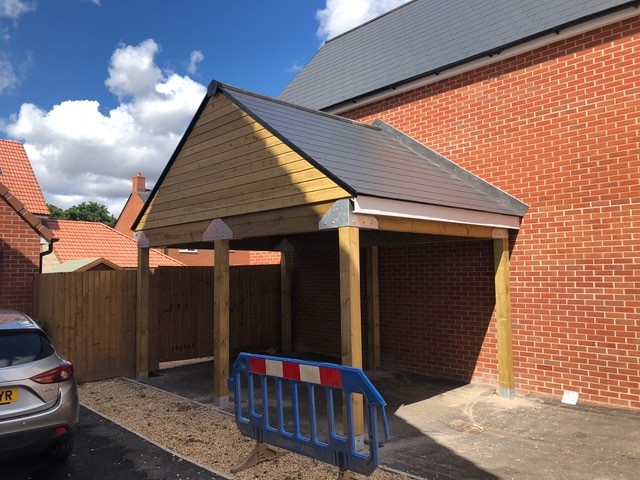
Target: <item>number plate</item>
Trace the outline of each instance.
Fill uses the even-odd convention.
[[[19,396],[17,388],[0,388],[0,405],[4,405],[19,401],[18,400],[18,396]]]

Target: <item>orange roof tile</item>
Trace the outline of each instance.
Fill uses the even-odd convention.
[[[18,142],[7,140],[0,140],[0,179],[13,195],[19,199],[28,211],[34,214],[45,215],[49,215],[49,211],[43,196],[42,192],[24,148],[22,144]]]
[[[99,222],[74,221],[70,220],[49,220],[45,223],[59,240],[54,245],[54,252],[60,263],[75,259],[100,257],[110,261],[122,268],[136,268],[138,255],[137,244],[134,240]],[[150,250],[150,266],[154,268],[160,266],[184,266],[183,264],[155,249]]]
[[[44,225],[40,219],[27,210],[17,197],[11,193],[7,187],[0,181],[0,199],[3,199],[10,207],[14,209],[27,224],[46,241],[49,242],[54,238],[54,234]]]

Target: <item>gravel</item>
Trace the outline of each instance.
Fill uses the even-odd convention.
[[[290,480],[315,479],[335,480],[339,468],[290,452],[285,455],[234,474],[229,471],[239,464],[249,455],[255,444],[253,440],[241,435],[236,426],[234,417],[203,405],[147,385],[121,379],[112,379],[82,384],[79,388],[81,402],[119,424],[144,436],[176,453],[227,476],[239,479]],[[394,480],[412,478],[403,474],[378,469],[370,478],[377,480]]]

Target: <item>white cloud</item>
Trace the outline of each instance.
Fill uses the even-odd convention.
[[[316,12],[316,18],[319,23],[317,34],[321,39],[326,40],[345,32],[402,4],[409,0],[327,0],[325,8]]]
[[[106,205],[117,216],[131,190],[131,177],[138,171],[143,172],[151,186],[159,176],[206,92],[206,88],[188,77],[162,71],[154,61],[160,47],[150,38],[136,46],[122,45],[113,53],[106,85],[120,100],[120,104],[106,114],[101,113],[98,101],[86,100],[64,101],[47,111],[32,104],[22,104],[19,114],[12,117],[3,129],[12,137],[25,141],[25,147],[48,202],[65,208],[83,201],[95,201]]]
[[[190,74],[194,75],[197,73],[198,63],[204,60],[204,56],[202,52],[197,50],[191,52],[190,57],[190,62],[187,68],[187,70]]]
[[[291,66],[286,69],[285,71],[289,73],[296,73],[302,70],[303,66],[297,62],[294,62]]]
[[[35,10],[36,6],[36,1],[14,0],[0,0],[0,18],[7,18],[11,19],[16,20],[22,15],[28,12]]]
[[[0,58],[0,94],[2,94],[11,91],[19,82],[18,78],[15,72],[13,65],[10,61],[6,59]]]
[[[10,30],[10,26],[5,25],[7,19],[15,27],[20,16],[36,9],[36,5],[35,1],[16,0],[0,0],[0,39],[5,42],[9,42],[11,37]],[[16,67],[13,62],[6,53],[0,51],[0,95],[10,92],[19,84],[31,61],[30,55],[27,55],[27,59],[22,65],[18,66],[19,73],[16,73]]]

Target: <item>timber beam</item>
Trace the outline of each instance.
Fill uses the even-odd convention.
[[[214,405],[219,408],[227,407],[229,400],[229,394],[227,382],[229,375],[230,336],[229,331],[229,300],[230,296],[229,273],[229,240],[215,240],[214,245],[214,329],[214,368],[213,389]]]
[[[138,254],[137,280],[136,293],[136,380],[145,382],[148,378],[149,366],[150,362],[149,357],[150,315],[149,309],[150,281],[149,252],[149,247],[138,247]],[[139,237],[137,242],[144,245],[145,241]]]
[[[342,364],[362,369],[362,344],[361,321],[360,276],[360,256],[359,229],[351,226],[345,226],[338,229],[339,235],[340,294]],[[364,432],[364,420],[363,397],[359,394],[352,395],[355,434],[361,436]]]
[[[515,398],[512,334],[512,319],[510,295],[509,242],[508,238],[493,239],[494,249],[495,283],[497,332],[498,366],[499,395],[507,400]]]

